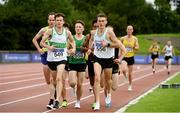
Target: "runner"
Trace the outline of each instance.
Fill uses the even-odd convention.
[[[89,89],[90,92],[93,91],[94,79],[94,75],[93,60],[93,53],[92,53],[89,55],[86,54],[87,69],[86,70],[86,78],[89,78],[90,84],[91,85]],[[86,52],[87,52],[89,45],[89,41],[91,37],[91,34],[89,34],[87,35],[82,47],[85,51]],[[93,20],[92,25],[92,30],[96,30],[98,26],[97,24],[97,20]]]
[[[69,56],[69,78],[68,76],[70,86],[75,90],[76,90],[76,96],[77,94],[76,102],[74,107],[76,108],[80,108],[80,100],[82,96],[83,90],[82,92],[82,87],[83,79],[85,75],[86,63],[85,58],[85,54],[81,47],[86,37],[83,34],[85,24],[84,23],[82,20],[77,20],[75,24],[75,29],[76,35],[75,33],[74,38],[76,45],[76,53],[73,55]],[[77,88],[77,89],[74,88],[78,87]]]
[[[49,68],[47,64],[47,49],[45,48],[41,48],[39,44],[38,45],[38,41],[41,37],[42,39],[42,37],[47,30],[52,28],[54,25],[55,20],[54,17],[55,13],[53,12],[52,12],[48,14],[48,26],[41,28],[40,30],[35,36],[32,40],[33,43],[37,50],[40,54],[41,58],[41,62],[43,65],[43,71],[46,82],[49,87],[50,95],[50,100],[48,106],[47,104],[47,109],[51,109],[53,106],[54,99],[55,89],[53,88],[53,84],[52,79]],[[48,43],[48,40],[45,41]]]
[[[123,59],[123,60],[127,62],[128,66],[128,78],[129,80],[128,91],[132,91],[132,73],[133,69],[134,59],[135,50],[138,50],[139,49],[139,45],[138,40],[135,36],[133,36],[132,32],[133,34],[133,27],[132,25],[128,25],[127,28],[127,35],[123,37],[120,39],[124,46],[125,46],[127,53]]]
[[[53,108],[58,109],[60,106],[60,97],[62,93],[63,72],[64,72],[65,65],[67,61],[67,53],[72,54],[76,53],[75,52],[75,44],[72,36],[70,31],[63,27],[64,21],[64,15],[61,13],[57,13],[55,16],[55,27],[52,27],[54,28],[48,30],[43,37],[42,41],[41,39],[41,43],[44,47],[48,48],[48,52],[47,57],[48,65],[51,71],[53,78],[53,79],[56,84],[55,88],[56,88],[57,97],[55,102]],[[67,50],[67,46],[66,48],[67,43],[68,42],[72,45],[72,49]],[[51,38],[49,41],[50,45],[48,45],[44,42],[51,36]]]
[[[173,45],[172,47],[171,41],[167,41],[167,43],[163,49],[162,52],[165,53],[166,69],[167,68],[168,75],[169,75],[171,70],[171,66],[173,55],[175,55],[174,52]]]
[[[152,65],[153,72],[155,75],[155,69],[157,62],[158,57],[159,59],[160,49],[160,48],[157,41],[154,40],[152,45],[150,46],[149,51],[151,53]]]
[[[94,83],[94,90],[96,103],[95,104],[94,110],[99,110],[100,108],[100,99],[99,95],[100,85],[100,79],[102,72],[104,72],[105,82],[105,86],[107,90],[107,96],[105,100],[107,100],[109,101],[106,101],[106,105],[110,105],[111,103],[111,79],[113,63],[114,49],[120,47],[120,44],[113,31],[107,29],[106,27],[107,21],[107,17],[105,14],[101,13],[97,15],[97,19],[98,29],[95,30],[91,32],[90,47],[90,48],[87,53],[89,54],[93,51],[92,50],[94,44],[94,59],[93,57],[94,63],[95,80]]]
[[[62,101],[61,107],[67,107],[68,103],[66,97],[66,79],[68,76],[69,72],[69,68],[68,63],[67,64],[66,62],[65,69],[63,75],[63,82],[62,95],[63,103]],[[68,23],[64,23],[63,25],[65,29],[66,28],[68,31],[69,29],[69,24]],[[68,42],[67,47],[68,50],[71,49],[68,44],[69,44]],[[69,57],[67,57],[67,62],[68,62]]]
[[[114,55],[114,63],[112,71],[112,79],[111,77],[112,81],[112,87],[111,87],[114,92],[116,90],[118,86],[119,78],[120,70],[118,69],[122,68],[122,66],[124,67],[124,65],[123,65],[119,66],[118,64],[120,63],[121,65],[122,60],[126,53],[126,50],[124,46],[120,46],[120,48],[115,48]],[[106,27],[110,29],[108,30],[112,30],[113,32],[113,27],[111,26]],[[122,69],[124,70],[124,68]]]
[[[86,38],[83,44],[82,48],[85,50],[86,54],[84,55],[86,55],[85,59],[86,59],[87,66],[86,71],[86,78],[89,79],[90,83],[89,91],[94,93],[94,86],[93,88],[94,84],[94,81],[95,77],[93,76],[95,76],[94,72],[93,61],[93,56],[94,56],[92,51],[88,56],[87,53],[87,52],[89,48],[89,42],[91,38],[91,34],[92,33],[88,34],[87,33]],[[96,30],[98,26],[97,24],[97,20],[96,19],[92,21],[92,30],[90,32],[93,30]],[[94,109],[94,104],[95,106],[94,102],[92,105],[92,109]],[[96,102],[96,100],[93,101]]]

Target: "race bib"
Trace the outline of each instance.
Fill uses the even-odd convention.
[[[159,53],[157,52],[153,52],[154,55],[157,55]]]
[[[129,47],[126,47],[126,51],[129,52],[133,52],[133,48]]]
[[[84,53],[81,51],[76,51],[75,55],[73,57],[78,59],[83,58],[84,58]]]
[[[103,52],[107,51],[107,47],[103,47],[101,44],[101,42],[96,42],[96,50],[99,52]]]
[[[64,56],[64,48],[57,48],[59,49],[55,49],[53,52],[53,57],[56,58],[60,58]]]
[[[170,53],[171,53],[171,50],[168,50],[165,52]]]

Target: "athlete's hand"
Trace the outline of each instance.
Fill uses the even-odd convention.
[[[66,51],[68,52],[67,53],[71,55],[74,55],[75,53],[75,49],[70,49]]]
[[[121,63],[122,59],[114,59],[114,62],[118,64],[119,63]]]
[[[54,46],[50,46],[49,45],[48,50],[53,51],[54,51],[55,47]]]
[[[104,39],[101,43],[102,47],[107,47],[108,44]]]
[[[87,55],[90,55],[92,51],[91,49],[88,49],[87,53],[86,51]]]
[[[38,52],[41,54],[45,53],[44,52],[43,49],[40,48],[39,50],[38,48]]]

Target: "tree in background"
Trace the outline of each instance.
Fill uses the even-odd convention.
[[[74,34],[74,23],[77,19],[81,19],[86,23],[85,30],[85,34],[88,33],[91,27],[91,22],[96,16],[99,12],[105,12],[108,16],[108,23],[114,27],[115,33],[119,36],[125,35],[125,29],[128,24],[133,24],[136,34],[151,33],[174,33],[179,32],[180,26],[180,16],[178,12],[179,5],[176,10],[172,11],[170,7],[170,0],[155,0],[155,6],[146,3],[145,0],[132,0],[134,1],[128,0],[4,0],[5,2],[4,4],[0,4],[0,46],[1,50],[33,50],[35,49],[31,41],[33,37],[37,32],[41,28],[47,25],[47,14],[50,12],[63,12],[66,16],[66,22],[70,25],[70,29]]]

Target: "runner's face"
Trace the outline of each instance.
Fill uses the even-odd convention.
[[[49,15],[48,19],[48,23],[50,27],[53,27],[55,22],[55,20],[54,15]]]
[[[168,41],[167,44],[169,47],[171,45],[171,41]]]
[[[76,23],[75,26],[75,30],[77,34],[82,34],[82,33],[84,30],[84,26],[80,23]]]
[[[100,29],[105,28],[107,23],[107,21],[106,17],[98,17],[97,20],[97,24],[98,24]]]
[[[133,27],[132,26],[128,26],[127,29],[127,33],[128,35],[132,35],[133,31]]]
[[[63,17],[56,17],[55,23],[57,27],[63,27],[64,22]]]
[[[95,30],[98,28],[98,24],[96,23],[94,23],[92,29]]]

